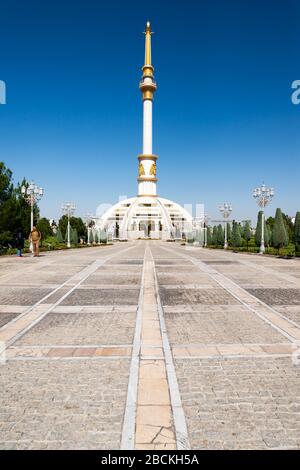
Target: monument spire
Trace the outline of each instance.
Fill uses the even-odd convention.
[[[151,53],[151,37],[152,33],[150,25],[150,21],[146,23],[145,38],[145,62],[142,68],[143,74],[139,86],[142,93],[143,105],[143,153],[138,156],[139,164],[138,189],[138,196],[156,196],[156,184],[157,180],[156,175],[156,164],[157,156],[152,154],[152,116],[153,96],[157,87],[154,78],[154,68],[152,64]]]
[[[145,36],[145,66],[147,65],[151,65],[151,34],[153,34],[151,31],[150,24],[149,20],[146,24],[146,31],[144,32]]]

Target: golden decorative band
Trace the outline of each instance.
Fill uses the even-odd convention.
[[[157,182],[158,180],[157,178],[149,176],[139,176],[137,179],[138,182]]]
[[[144,160],[151,160],[156,161],[158,158],[158,156],[153,154],[140,154],[139,153],[138,158],[139,161]]]
[[[154,68],[153,66],[149,65],[144,65],[142,68],[143,74],[143,78],[148,77],[153,78]]]

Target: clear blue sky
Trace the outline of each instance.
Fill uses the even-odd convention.
[[[181,203],[205,202],[207,213],[216,218],[218,202],[231,201],[234,207],[234,218],[254,218],[257,210],[251,195],[252,188],[262,182],[275,187],[276,195],[268,211],[271,215],[278,206],[292,215],[300,208],[299,186],[300,176],[299,153],[300,107],[291,103],[291,81],[300,78],[299,45],[300,2],[296,0],[172,0],[131,1],[61,0],[42,1],[0,0],[0,79],[7,83],[7,104],[0,107],[0,158],[13,170],[15,182],[25,177],[45,187],[45,195],[41,205],[42,216],[58,218],[63,200],[74,200],[78,207],[78,216],[94,210],[102,202],[115,203],[119,195],[136,196],[137,155],[141,152],[142,106],[138,85],[144,53],[144,37],[142,33],[146,20],[150,20],[155,33],[152,37],[153,60],[158,88],[154,103],[154,153],[158,154],[159,194]]]

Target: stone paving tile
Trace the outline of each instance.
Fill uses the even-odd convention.
[[[117,288],[113,289],[80,289],[80,288],[73,291],[60,305],[97,305],[101,304],[108,305],[137,305],[138,301],[139,293],[139,289],[127,289],[121,290]]]
[[[43,284],[55,284],[60,285],[68,279],[71,275],[66,274],[62,274],[58,275],[56,272],[52,274],[47,272],[42,272],[44,273],[39,272],[37,276],[31,276],[25,277],[24,275],[18,276],[14,276],[13,283],[15,285],[36,286]],[[11,284],[11,279],[7,283]],[[1,278],[0,281],[1,284]]]
[[[15,345],[43,345],[54,344],[58,345],[69,344],[130,344],[133,340],[135,325],[135,313],[123,313],[111,312],[107,314],[101,313],[51,313],[46,316],[15,343]]]
[[[116,259],[114,259],[107,263],[107,266],[116,265],[129,265],[127,266],[134,265],[143,265],[143,259],[127,259],[123,260],[119,257]]]
[[[207,311],[206,309],[193,312],[178,312],[172,313],[169,308],[167,313],[165,313],[166,323],[169,339],[171,343],[176,344],[203,343],[203,344],[226,343],[276,343],[285,342],[286,338],[254,314],[244,307],[230,311],[225,311],[220,306],[212,311]]]
[[[0,402],[0,449],[118,449],[120,444],[123,416],[126,398],[130,359],[117,359],[108,362],[100,361],[90,361],[83,359],[70,361],[61,359],[58,366],[58,361],[10,361],[1,366],[0,387],[1,391]]]
[[[111,265],[107,262],[108,263],[103,266],[102,266],[95,271],[94,275],[106,276],[113,275],[128,275],[126,274],[133,275],[141,275],[142,273],[142,265],[132,265],[129,267],[125,265]]]
[[[276,311],[280,312],[283,315],[290,320],[294,322],[298,325],[300,326],[300,309],[298,305],[297,306],[291,305],[284,305],[280,306],[276,305],[275,307]]]
[[[83,286],[90,286],[94,287],[95,286],[100,287],[103,285],[114,285],[114,286],[118,285],[122,286],[123,285],[133,285],[138,286],[141,280],[141,276],[137,274],[132,274],[124,272],[122,275],[118,273],[118,274],[114,273],[114,274],[109,273],[101,274],[94,274],[90,276],[87,280],[82,283]]]
[[[51,292],[51,289],[39,288],[23,288],[11,287],[7,286],[7,287],[0,286],[0,304],[4,304],[9,305],[7,304],[22,305],[32,305],[39,301],[45,296]]]
[[[6,359],[21,358],[62,358],[85,357],[117,357],[115,356],[131,357],[131,347],[115,347],[110,346],[96,347],[81,347],[81,348],[72,346],[56,347],[43,347],[37,348],[35,344],[32,348],[25,346],[17,347],[11,347],[6,350]]]
[[[216,289],[180,289],[166,289],[165,287],[161,286],[159,290],[161,301],[163,305],[178,305],[201,304],[219,305],[228,304],[238,304],[239,302],[232,296],[223,289],[216,288]]]
[[[293,365],[290,358],[223,359],[203,359],[175,360],[177,375],[191,443],[193,449],[268,449],[284,447],[296,449],[300,448],[300,391],[299,387],[300,367]]]
[[[300,305],[300,289],[280,289],[278,288],[274,289],[268,288],[270,289],[248,289],[248,292],[258,298],[262,301],[270,305]]]
[[[0,328],[8,323],[19,315],[18,313],[0,313]]]
[[[179,266],[170,266],[172,265],[166,266],[155,266],[156,272],[159,276],[160,273],[165,273],[163,274],[170,273],[180,274],[180,276],[185,273],[193,273],[195,272],[193,268],[193,266],[188,265],[184,265],[180,264]]]
[[[178,274],[178,272],[174,272],[170,273],[164,272],[158,273],[157,277],[159,284],[166,286],[167,285],[176,284],[174,285],[183,284],[198,284],[199,287],[203,288],[203,286],[211,286],[218,287],[218,285],[215,281],[211,279],[205,274],[198,273],[195,271],[191,272]]]
[[[155,266],[159,267],[164,266],[169,266],[169,265],[174,267],[175,266],[193,266],[191,262],[188,260],[184,260],[179,258],[177,259],[161,259],[155,260]]]
[[[225,265],[236,265],[241,264],[237,261],[224,260],[220,260],[214,259],[216,260],[208,260],[204,261],[206,264],[211,265],[216,265],[220,266]]]

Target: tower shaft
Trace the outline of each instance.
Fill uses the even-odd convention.
[[[145,37],[145,63],[142,68],[143,74],[139,86],[142,93],[143,105],[143,153],[138,156],[139,164],[138,189],[138,196],[156,196],[156,185],[157,181],[156,174],[156,164],[157,156],[152,153],[152,118],[153,96],[156,89],[156,84],[154,80],[154,69],[151,62],[151,34],[152,34],[149,21],[146,26]]]

